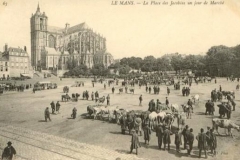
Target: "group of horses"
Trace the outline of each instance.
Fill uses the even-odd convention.
[[[98,105],[91,105],[87,106],[87,113],[89,118],[104,120],[106,120],[106,119],[110,122],[114,122],[122,126],[125,125],[124,127],[128,128],[130,134],[132,129],[139,130],[143,127],[144,124],[148,124],[151,129],[155,130],[157,125],[161,123],[167,126],[171,129],[174,121],[177,119],[177,127],[183,129],[187,116],[188,108],[191,108],[187,105],[182,105],[182,112],[180,108],[177,104],[172,104],[169,108],[168,110],[154,111],[150,112],[150,111],[137,110],[133,110],[129,111],[125,109],[122,109],[118,107],[110,106],[105,106],[97,104]]]

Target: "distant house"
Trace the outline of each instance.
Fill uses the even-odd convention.
[[[7,44],[6,43],[4,47],[4,51],[1,55],[1,63],[0,61],[1,70],[2,74],[0,74],[1,77],[18,77],[24,74],[25,75],[29,74],[31,69],[29,55],[28,55],[26,47],[23,49],[19,47],[18,48],[10,47],[9,48]],[[27,75],[30,77],[32,77],[32,75]],[[3,73],[4,72],[6,73]]]

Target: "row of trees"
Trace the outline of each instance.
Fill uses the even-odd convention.
[[[233,47],[228,47],[220,45],[221,46],[215,46],[211,47],[205,55],[184,55],[177,53],[167,54],[159,58],[155,58],[154,56],[148,56],[144,58],[136,57],[122,58],[119,63],[116,63],[109,66],[109,68],[114,69],[114,73],[119,72],[119,74],[128,74],[131,69],[139,70],[143,72],[162,71],[175,71],[178,75],[182,71],[191,70],[199,75],[205,75],[207,74],[211,76],[228,76],[232,75],[236,76],[240,76],[240,45]],[[77,62],[68,62],[70,70],[68,74],[72,74],[76,75],[80,74],[83,75],[90,74],[102,76],[105,76],[109,74],[109,69],[107,69],[101,64],[97,64],[91,69],[87,69],[87,67],[82,65],[77,67]]]

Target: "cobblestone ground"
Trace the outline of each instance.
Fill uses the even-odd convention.
[[[7,140],[14,141],[13,146],[18,149],[16,159],[20,160],[24,159],[37,160],[74,160],[72,159],[79,160],[90,160],[92,159],[113,160],[117,158],[128,160],[139,160],[142,158],[138,158],[134,155],[121,154],[121,153],[111,150],[96,146],[78,142],[64,138],[34,131],[25,128],[15,127],[10,125],[6,125],[0,122],[0,144],[6,144]],[[0,146],[1,150],[6,146]]]
[[[61,81],[57,79],[50,79],[58,84],[58,89],[50,90],[38,91],[34,95],[30,89],[23,92],[7,92],[0,96],[0,152],[6,146],[8,141],[12,141],[18,153],[17,159],[46,160],[91,159],[105,159],[114,160],[118,157],[122,159],[139,159],[141,158],[155,160],[177,160],[182,159],[191,160],[198,159],[198,155],[197,140],[195,139],[193,146],[192,156],[188,157],[185,149],[179,154],[176,153],[174,142],[174,135],[171,136],[170,152],[159,150],[157,146],[157,138],[155,132],[152,132],[150,146],[145,145],[143,136],[139,136],[141,145],[138,156],[129,153],[131,136],[127,134],[122,136],[120,126],[103,120],[93,120],[86,116],[86,106],[97,104],[91,100],[82,100],[82,91],[88,90],[90,93],[98,91],[101,97],[110,94],[111,100],[111,106],[132,110],[148,110],[148,102],[152,99],[158,99],[164,103],[166,95],[166,86],[161,84],[161,90],[159,95],[150,94],[145,91],[145,87],[140,88],[135,85],[135,94],[129,94],[125,93],[119,94],[118,91],[121,85],[115,85],[115,94],[112,94],[111,87],[107,86],[107,90],[103,88],[103,84],[96,83],[94,88],[90,79],[78,79],[86,83],[84,87],[71,87],[77,79],[64,79]],[[212,126],[212,118],[218,117],[218,107],[216,107],[215,116],[205,115],[205,103],[210,97],[211,90],[218,89],[221,84],[223,89],[228,91],[235,90],[237,107],[232,114],[232,120],[240,126],[240,91],[236,91],[235,88],[238,82],[230,82],[225,79],[218,79],[218,83],[193,84],[191,88],[191,95],[200,94],[200,101],[195,105],[194,112],[192,119],[187,119],[186,122],[194,131],[195,137],[199,132],[201,127],[206,130],[207,126]],[[233,132],[234,138],[226,137],[225,135],[217,136],[218,142],[217,157],[214,157],[210,154],[208,159],[237,160],[240,152],[240,134],[235,129]],[[59,114],[51,114],[52,122],[44,122],[44,111],[46,107],[50,107],[52,101],[60,101],[61,107]],[[172,89],[174,87],[169,85],[171,92],[168,97],[171,104],[185,104],[190,97],[183,97],[180,91]],[[62,89],[66,85],[70,86],[70,93],[80,93],[81,95],[78,102],[61,102],[61,95],[64,94]],[[72,120],[71,115],[73,107],[77,107],[77,118]],[[140,108],[138,99],[141,93],[143,96],[143,104]],[[224,129],[219,129],[220,134],[224,133]],[[176,120],[173,125],[177,127]],[[30,83],[29,81],[23,82]]]

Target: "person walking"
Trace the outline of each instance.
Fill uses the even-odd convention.
[[[106,96],[107,101],[107,105],[110,105],[110,95],[108,94],[107,98]]]
[[[53,100],[50,104],[52,109],[52,114],[56,113],[55,112],[55,104]]]
[[[158,138],[158,146],[161,151],[162,144],[163,134],[163,125],[160,123],[157,128],[156,131],[156,135]]]
[[[143,100],[142,95],[140,95],[139,100],[139,106],[142,106],[142,102]]]
[[[175,134],[175,140],[176,150],[179,154],[180,150],[180,145],[182,145],[182,140],[181,139],[182,135],[179,129],[180,128],[178,128]]]
[[[141,147],[139,140],[138,134],[136,133],[134,129],[132,131],[132,138],[131,142],[130,153],[132,153],[133,149],[136,149],[136,155],[138,155],[138,148]]]
[[[193,130],[191,127],[189,134],[187,134],[187,143],[186,144],[188,145],[187,150],[188,156],[192,155],[191,154],[191,152],[193,147],[194,137]]]
[[[200,132],[196,138],[198,141],[199,156],[199,158],[201,158],[201,154],[202,150],[204,150],[205,156],[205,158],[207,158],[206,147],[206,133],[205,135],[204,130],[205,129],[201,128]]]
[[[60,109],[60,105],[59,101],[57,101],[56,106],[56,112],[58,112],[59,114]]]
[[[4,148],[2,155],[2,160],[11,160],[15,157],[13,156],[16,155],[16,151],[14,147],[13,147],[11,142],[9,141],[7,144],[8,146]]]
[[[45,122],[47,122],[48,118],[50,122],[51,121],[50,116],[49,108],[47,106],[44,113],[45,118]]]

